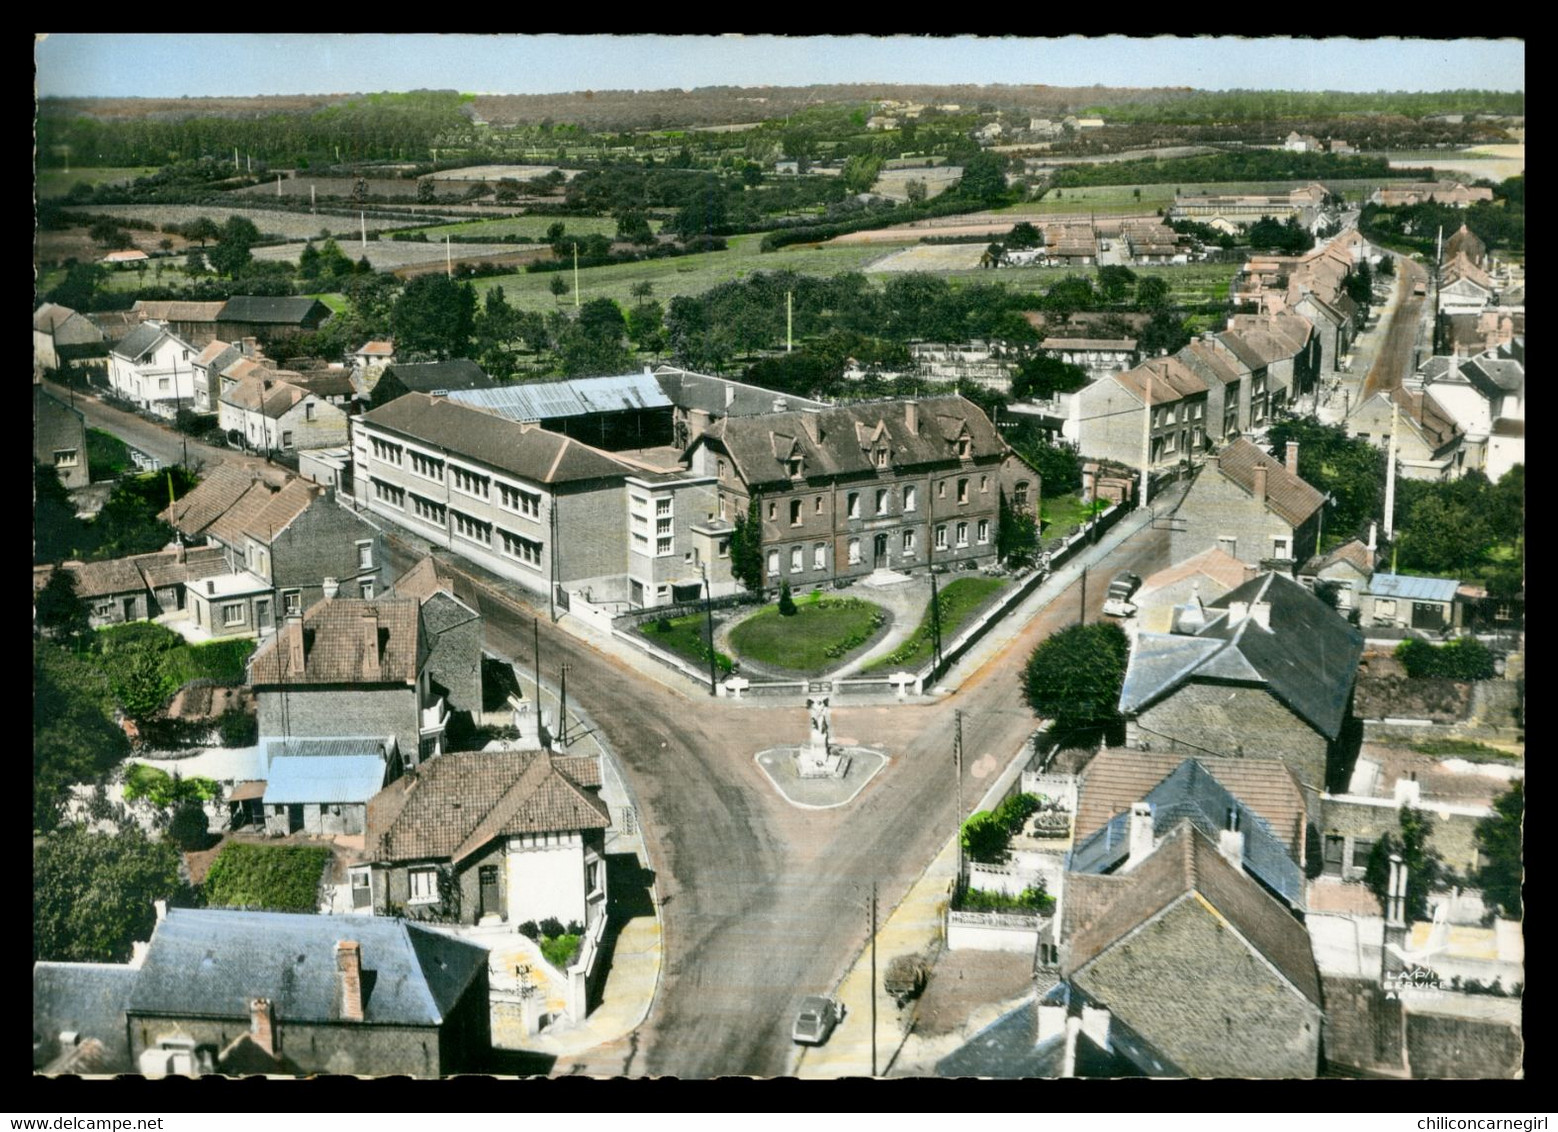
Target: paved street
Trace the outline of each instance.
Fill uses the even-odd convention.
[[[1376,392],[1393,390],[1413,371],[1418,361],[1416,351],[1419,343],[1427,298],[1411,294],[1415,285],[1427,282],[1428,274],[1425,268],[1405,255],[1396,255],[1394,259],[1397,269],[1398,291],[1386,315],[1385,339],[1373,364],[1368,371],[1358,403],[1366,400]],[[1431,345],[1424,336],[1422,359],[1426,359]]]

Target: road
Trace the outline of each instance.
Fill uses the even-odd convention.
[[[1424,267],[1405,255],[1395,255],[1394,260],[1399,280],[1400,296],[1388,313],[1389,322],[1384,341],[1364,382],[1358,404],[1365,402],[1377,392],[1387,392],[1395,388],[1414,371],[1418,360],[1416,352],[1427,299],[1412,293],[1415,285],[1428,282],[1428,273]]]
[[[1052,601],[1017,637],[946,698],[932,703],[834,709],[833,728],[841,743],[883,744],[893,760],[849,807],[826,811],[805,811],[784,803],[755,766],[757,750],[801,738],[807,731],[806,709],[738,703],[650,681],[613,656],[541,621],[543,673],[553,680],[561,662],[570,664],[569,694],[588,712],[616,753],[636,799],[660,894],[665,947],[662,983],[648,1020],[633,1036],[556,1066],[555,1073],[706,1078],[727,1074],[769,1076],[784,1073],[790,1049],[787,1025],[799,995],[835,986],[867,940],[864,896],[877,881],[885,916],[955,829],[954,711],[963,710],[964,807],[968,810],[1037,724],[1020,699],[1019,678],[1025,660],[1037,642],[1078,619],[1079,586]],[[1095,564],[1087,594],[1091,620],[1098,618],[1106,587],[1101,580],[1124,568],[1145,576],[1168,564],[1168,534],[1148,527]],[[488,648],[528,662],[535,615],[519,600],[495,600],[483,589]]]

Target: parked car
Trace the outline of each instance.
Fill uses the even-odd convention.
[[[1111,580],[1103,607],[1103,613],[1108,616],[1125,617],[1133,615],[1138,607],[1130,600],[1143,582],[1139,576],[1127,571],[1122,571]]]
[[[796,1043],[819,1045],[825,1043],[837,1025],[842,1021],[845,1011],[843,1004],[834,996],[807,996],[802,1002],[792,1027],[792,1038]]]

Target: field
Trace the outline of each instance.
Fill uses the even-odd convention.
[[[618,224],[613,217],[528,215],[476,220],[414,229],[428,235],[429,239],[441,239],[445,235],[500,239],[511,235],[531,239],[538,243],[545,242],[545,232],[551,224],[561,222],[569,234],[589,236],[599,234],[614,238]],[[651,229],[659,231],[660,221],[650,220]]]
[[[430,264],[443,265],[446,261],[445,243],[381,240],[369,241],[365,246],[357,240],[343,240],[340,245],[343,252],[355,261],[365,255],[373,268],[380,272]],[[479,262],[502,256],[524,256],[528,254],[525,248],[502,244],[451,244],[449,251],[453,262]],[[254,249],[252,254],[256,260],[296,263],[304,245],[299,242]]]
[[[68,172],[61,170],[49,169],[37,171],[37,194],[42,200],[65,196],[76,183],[86,183],[92,186],[123,183],[157,172],[156,167],[111,167],[107,168],[79,168]]]
[[[873,187],[874,192],[899,200],[907,200],[906,183],[911,180],[925,181],[928,199],[933,198],[948,189],[961,178],[962,170],[961,166],[927,166],[885,169]]]
[[[507,178],[522,182],[541,177],[555,171],[561,171],[566,179],[572,179],[580,171],[566,169],[558,170],[556,166],[544,165],[487,165],[465,167],[442,171],[427,175],[430,180],[460,182],[485,181],[494,182]]]
[[[291,240],[318,238],[326,231],[347,236],[360,232],[359,217],[339,215],[247,209],[241,207],[177,205],[102,205],[85,209],[89,213],[147,221],[160,227],[170,224],[185,224],[203,215],[221,225],[231,216],[242,216],[252,221],[262,234],[274,235]],[[410,220],[380,220],[366,218],[368,231],[405,227]]]
[[[697,295],[718,285],[757,272],[791,270],[805,274],[827,276],[854,271],[869,271],[885,250],[874,246],[795,245],[770,253],[759,252],[761,235],[730,237],[729,250],[583,269],[579,273],[582,298],[609,297],[627,309],[639,301],[631,292],[635,284],[648,281],[655,286],[653,298],[663,304],[676,295]],[[559,302],[548,290],[553,273],[522,273],[474,280],[480,293],[501,285],[509,302],[517,308],[543,311],[555,309]]]
[[[350,198],[356,179],[349,177],[326,177],[301,176],[281,179],[281,196],[309,198],[311,189],[321,198],[328,196]],[[414,200],[419,182],[413,178],[367,178],[367,190],[370,195],[404,197]],[[277,197],[277,187],[274,180],[236,190],[234,195]]]
[[[880,272],[947,272],[977,269],[986,246],[982,243],[943,245],[919,245],[890,253],[875,264],[872,270]]]

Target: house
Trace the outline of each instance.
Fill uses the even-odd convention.
[[[1137,339],[1105,339],[1081,337],[1048,337],[1038,346],[1037,350],[1060,361],[1083,368],[1092,380],[1127,370],[1137,365],[1141,360]]]
[[[1321,151],[1323,147],[1318,139],[1309,135],[1302,135],[1295,131],[1291,131],[1284,140],[1282,148],[1287,151],[1304,153]]]
[[[219,421],[224,432],[241,434],[246,445],[256,450],[286,452],[343,445],[348,439],[348,418],[343,410],[311,390],[278,374],[254,374],[225,388],[220,396]]]
[[[286,738],[265,743],[266,773],[261,803],[265,830],[272,835],[283,836],[300,832],[317,836],[358,835],[365,833],[368,801],[401,773],[401,761],[394,737],[363,736],[330,738]]]
[[[1286,464],[1272,458],[1248,440],[1240,437],[1206,460],[1192,482],[1176,513],[1177,522],[1171,533],[1170,560],[1178,563],[1213,546],[1252,567],[1275,561],[1289,565],[1317,547],[1325,497],[1297,475],[1297,444],[1288,444]]]
[[[1361,596],[1367,587],[1377,563],[1376,551],[1356,538],[1339,545],[1323,555],[1317,554],[1308,559],[1297,571],[1297,581],[1314,591],[1326,586],[1334,595],[1338,612],[1345,614],[1360,608]]]
[[[449,391],[449,400],[487,410],[507,419],[533,423],[551,432],[573,437],[604,451],[652,448],[672,444],[674,407],[656,376],[646,368],[643,372],[625,375],[515,384],[491,388]]]
[[[1194,601],[1182,609],[1170,633],[1138,633],[1119,697],[1128,745],[1134,749],[1182,751],[1195,756],[1276,759],[1287,765],[1311,797],[1316,796],[1347,759],[1344,738],[1364,636],[1307,590],[1283,575],[1266,572],[1210,603]]]
[[[1224,550],[1213,546],[1177,564],[1148,576],[1131,600],[1138,608],[1139,627],[1159,633],[1169,631],[1175,607],[1195,599],[1203,601],[1215,600],[1242,584],[1255,574],[1255,569],[1239,561]]]
[[[1487,267],[1487,248],[1483,241],[1464,224],[1444,242],[1443,255],[1446,261],[1452,261],[1462,256],[1478,268]]]
[[[1407,576],[1390,573],[1375,573],[1363,589],[1359,602],[1360,622],[1363,626],[1424,630],[1434,633],[1442,633],[1461,628],[1465,609],[1457,594],[1460,584],[1458,579]]]
[[[246,574],[250,607],[244,610],[242,624],[261,632],[270,630],[277,608],[284,615],[302,611],[324,598],[344,591],[366,599],[382,591],[385,554],[381,527],[339,501],[334,490],[288,474],[272,481],[240,467],[221,465],[160,515],[187,539],[201,539],[223,548],[235,579]],[[195,611],[196,618],[209,615],[207,596],[237,601],[235,594],[210,592]],[[214,622],[197,620],[198,624],[214,630]]]
[[[687,449],[691,472],[713,478],[718,495],[718,519],[730,523],[756,505],[761,529],[761,551],[769,584],[814,585],[888,568],[902,571],[952,563],[994,562],[1001,503],[1038,514],[1040,475],[1007,445],[981,409],[960,395],[914,400],[857,403],[816,411],[784,409],[762,417],[728,417],[713,423]]]
[[[194,388],[194,357],[199,353],[192,345],[156,321],[145,321],[109,350],[108,376],[110,387],[114,395],[165,417],[173,418],[178,408],[193,408]]]
[[[255,689],[261,738],[300,735],[328,738],[392,734],[406,766],[413,768],[443,751],[449,715],[446,700],[435,692],[425,665],[432,643],[423,626],[418,603],[410,599],[377,599],[331,598],[288,620],[251,658],[248,683]]]
[[[430,915],[468,924],[490,921],[513,924],[550,918],[592,927],[605,913],[606,889],[604,830],[611,824],[607,807],[594,790],[600,784],[598,762],[589,758],[555,757],[546,751],[451,752],[409,773],[377,794],[369,805],[366,853],[371,863],[373,908],[380,916],[403,909],[408,916]]]
[[[1493,190],[1488,187],[1468,187],[1456,181],[1437,181],[1421,183],[1392,183],[1375,190],[1369,197],[1369,203],[1390,207],[1395,207],[1432,202],[1464,209],[1477,202],[1492,202]]]
[[[1388,391],[1381,391],[1357,405],[1345,422],[1349,435],[1367,440],[1389,451],[1393,429],[1395,434],[1394,452],[1401,476],[1410,479],[1442,481],[1458,477],[1465,469],[1464,431],[1427,390],[1400,385]]]
[[[374,408],[380,407],[408,393],[445,394],[458,390],[493,389],[498,383],[473,362],[467,359],[454,359],[447,361],[415,364],[399,363],[386,366],[371,389],[371,403]]]
[[[701,374],[670,366],[659,366],[654,371],[655,380],[672,407],[672,444],[683,451],[715,421],[727,417],[762,416],[776,411],[795,410],[821,410],[830,406],[825,402],[805,399],[724,378]]]
[[[224,303],[220,301],[203,302],[178,300],[137,300],[131,307],[130,316],[137,323],[153,320],[165,325],[181,338],[202,349],[218,338],[217,325]]]
[[[1437,296],[1437,310],[1443,315],[1478,313],[1497,302],[1499,285],[1489,274],[1470,260],[1463,251],[1448,259],[1441,270]]]
[[[1129,816],[1126,859],[1114,874],[1069,873],[1058,972],[1074,1006],[1051,1011],[1051,1030],[1064,1034],[1069,1013],[1108,1012],[1101,1021],[1105,1048],[1119,1047],[1154,1076],[1307,1078],[1318,1074],[1323,1013],[1320,983],[1307,932],[1291,908],[1249,874],[1248,839],[1263,837],[1260,820],[1233,830],[1219,822],[1213,841],[1193,812],[1169,823],[1148,806],[1138,805]],[[1241,823],[1249,811],[1238,806],[1229,813]],[[1039,1037],[1047,1037],[1042,1013]],[[1124,1029],[1116,1038],[1115,1019]]]
[[[255,337],[266,340],[282,337],[292,337],[304,332],[317,330],[331,315],[330,309],[318,299],[302,297],[232,296],[223,306],[216,324],[217,335],[228,340]]]
[[[452,572],[431,556],[426,556],[394,582],[389,596],[419,601],[423,623],[429,633],[431,645],[425,664],[433,693],[446,698],[451,713],[469,723],[480,716],[484,705],[481,664],[484,630],[479,597],[470,580]]]
[[[199,586],[205,578],[226,574],[227,566],[221,553],[200,548],[187,550],[180,546],[174,549],[124,558],[91,562],[67,562],[61,567],[74,574],[77,594],[88,607],[91,622],[94,628],[171,614],[186,608],[186,591],[193,586]]]
[[[64,1073],[105,1074],[134,1071],[124,1013],[139,970],[129,964],[35,961],[32,980],[33,1020],[33,1070],[51,1075]]]
[[[33,318],[34,359],[48,372],[61,368],[62,362],[81,357],[102,355],[106,346],[103,332],[85,316],[70,308],[55,303],[44,303],[35,312]]]
[[[1219,340],[1251,370],[1250,418],[1247,427],[1254,429],[1286,407],[1290,402],[1313,389],[1321,366],[1322,348],[1312,322],[1301,314],[1285,310],[1267,314],[1230,316],[1227,329],[1218,335]]]
[[[394,364],[394,345],[392,340],[370,340],[348,356],[353,368],[359,370],[366,370],[370,367],[380,367]]]
[[[1174,261],[1175,256],[1181,253],[1177,233],[1160,221],[1131,218],[1121,220],[1121,235],[1131,260],[1138,264],[1166,264]]]
[[[256,1051],[303,1074],[437,1076],[480,1067],[490,1047],[487,953],[483,948],[399,920],[224,910],[171,908],[159,919],[133,980],[122,1023],[129,1037],[130,1070],[147,1075],[223,1071],[227,1059],[250,1061]]]
[[[1176,356],[1152,359],[1133,369],[1103,377],[1080,390],[1060,397],[1066,417],[1061,434],[1076,444],[1084,456],[1140,467],[1145,460],[1152,467],[1171,466],[1197,455],[1205,448],[1209,384],[1200,374]],[[1145,415],[1149,398],[1151,403],[1150,426]]]
[[[104,265],[117,268],[142,267],[148,262],[150,258],[147,253],[138,249],[110,250],[101,261]]]
[[[61,484],[68,490],[86,487],[91,481],[84,414],[53,395],[35,378],[33,385],[34,437],[34,459],[41,466],[54,468]]]

